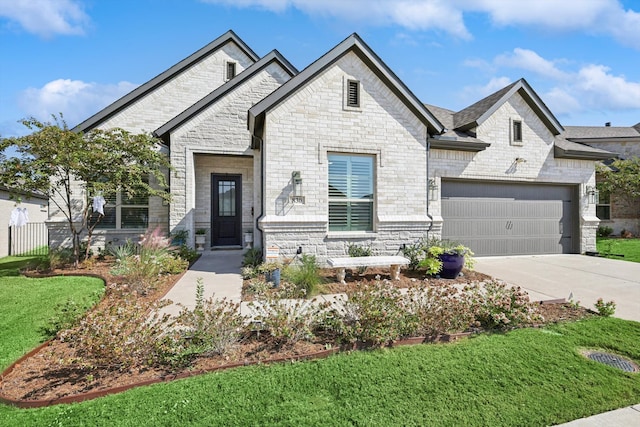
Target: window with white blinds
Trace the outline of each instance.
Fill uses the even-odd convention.
[[[133,194],[129,197],[125,194],[119,192],[115,194],[109,194],[104,196],[106,203],[104,207],[104,217],[101,218],[96,228],[99,229],[145,229],[148,227],[149,211],[149,199],[148,195]],[[98,214],[92,212],[92,221],[96,220]],[[146,176],[143,181],[148,184],[148,179]]]
[[[329,231],[373,231],[374,189],[374,174],[373,170],[374,162],[374,156],[356,155],[328,154],[329,170]]]

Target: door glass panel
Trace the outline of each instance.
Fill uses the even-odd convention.
[[[218,216],[223,217],[232,217],[236,215],[235,192],[235,181],[222,181],[222,180],[218,182],[218,197],[219,199]]]

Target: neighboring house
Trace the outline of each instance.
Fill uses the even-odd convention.
[[[34,245],[38,244],[39,240],[30,237],[29,232],[37,232],[33,229],[35,224],[42,226],[48,217],[48,208],[47,210],[48,199],[44,196],[40,195],[28,194],[18,191],[13,191],[4,187],[0,187],[0,218],[3,218],[3,223],[0,227],[0,258],[17,252],[24,252],[35,249]],[[26,225],[18,227],[14,226],[10,228],[10,222],[12,213],[16,208],[27,209],[29,221]],[[10,246],[10,232],[12,235],[12,241]]]
[[[331,256],[345,255],[350,244],[368,245],[378,254],[391,254],[427,235],[457,240],[470,246],[479,255],[573,253],[595,250],[596,206],[587,202],[586,187],[595,185],[595,161],[610,158],[612,153],[561,138],[564,129],[525,80],[520,80],[459,112],[426,105],[417,98],[356,33],[350,36],[299,73],[277,50],[260,59],[231,31],[77,126],[78,131],[119,126],[133,132],[151,131],[165,142],[174,169],[169,176],[172,201],[168,206],[150,199],[139,204],[116,203],[112,229],[99,230],[98,243],[140,235],[145,226],[163,225],[170,231],[189,230],[192,245],[195,229],[208,228],[207,245],[213,247],[242,247],[251,238],[254,245],[281,257],[293,257],[299,248],[322,261]],[[127,222],[128,213],[142,210],[148,220]]]
[[[615,153],[617,158],[624,159],[635,157],[640,157],[640,122],[632,127],[613,127],[608,123],[603,126],[567,126],[563,135],[566,139]],[[600,192],[597,210],[597,215],[603,225],[610,226],[615,234],[619,234],[624,230],[630,231],[635,235],[640,235],[640,199],[633,201],[624,200],[615,194],[608,194]]]

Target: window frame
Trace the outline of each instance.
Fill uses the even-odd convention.
[[[514,145],[519,146],[523,145],[523,121],[520,119],[511,119],[511,144]]]
[[[121,191],[117,191],[114,195],[104,195],[106,202],[104,209],[105,215],[96,226],[94,230],[145,230],[149,227],[150,209],[150,195],[140,196],[134,196],[128,199]],[[128,209],[146,209],[146,217],[144,226],[127,226],[125,215],[122,213]],[[109,216],[113,217],[113,223],[106,223],[102,221]],[[136,199],[141,199],[143,203],[136,203]],[[144,181],[148,183],[148,177]],[[92,211],[91,216],[95,213]]]
[[[362,85],[360,80],[355,79],[345,76],[344,75],[343,88],[343,110],[348,111],[355,111],[359,112],[362,111]],[[355,92],[356,102],[352,103],[351,101],[353,97],[352,94],[352,87]]]
[[[376,191],[376,155],[359,153],[327,152],[327,159],[328,166],[327,171],[327,213],[328,217],[327,222],[327,228],[329,233],[366,233],[375,231]],[[332,162],[332,158],[341,158],[347,160],[346,173],[342,178],[345,182],[345,187],[346,197],[338,197],[331,195],[332,191],[332,173],[331,168]],[[366,190],[370,190],[370,197],[350,197],[353,190],[363,190],[358,188],[357,177],[362,175],[353,174],[353,159],[367,159],[367,167],[369,171],[368,181],[365,185]],[[345,213],[344,225],[340,224],[332,223],[332,204],[334,210],[338,204],[344,206]],[[367,224],[363,227],[357,223],[363,219],[358,216],[358,210],[353,208],[365,206],[364,205],[368,206],[368,215]],[[335,179],[340,180],[340,175],[335,174]]]
[[[237,63],[233,61],[226,61],[225,72],[225,80],[228,81],[234,78],[237,74]],[[231,68],[232,66],[232,72],[230,72]]]
[[[603,190],[599,190],[599,194],[598,201],[596,204],[596,217],[602,221],[611,221],[611,194]],[[599,211],[603,213],[606,212],[606,218],[599,216]]]

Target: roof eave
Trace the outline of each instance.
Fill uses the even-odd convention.
[[[210,53],[218,49],[227,42],[232,41],[248,56],[256,63],[259,59],[258,55],[231,30],[224,34],[189,56],[155,77],[125,95],[79,124],[72,129],[76,132],[85,132],[98,126],[103,122],[131,104],[155,89],[181,72],[195,64],[204,58]]]
[[[569,159],[584,160],[605,160],[618,157],[618,155],[614,153],[605,153],[585,151],[568,149],[564,149],[555,145],[554,148],[554,157],[557,158]]]
[[[475,152],[479,152],[485,150],[492,145],[489,143],[483,142],[477,141],[479,142],[462,141],[454,139],[446,139],[434,137],[429,140],[431,149],[439,149],[456,151]]]
[[[427,127],[430,133],[440,133],[444,131],[444,127],[437,119],[417,98],[367,45],[358,35],[354,33],[306,68],[295,77],[252,107],[248,114],[248,127],[252,135],[260,138],[263,136],[256,133],[256,124],[260,122],[260,117],[279,104],[291,94],[308,82],[348,52],[352,51],[362,59],[372,70],[405,104]]]

